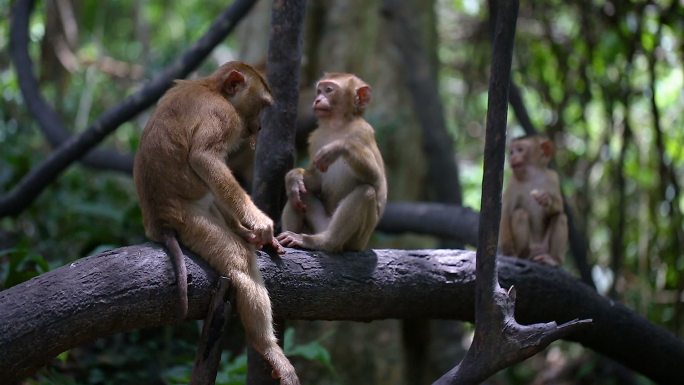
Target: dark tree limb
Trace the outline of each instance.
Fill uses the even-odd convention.
[[[299,77],[303,39],[302,32],[306,4],[306,0],[295,0],[297,1],[274,2],[273,6],[267,64],[267,80],[272,90],[275,102],[273,106],[265,111],[262,120],[262,127],[257,143],[254,182],[252,192],[256,205],[277,222],[284,203],[284,176],[294,165],[297,110],[299,94]]]
[[[393,40],[401,55],[404,71],[403,76],[410,95],[413,106],[421,126],[424,152],[428,162],[428,189],[433,191],[435,200],[440,202],[458,204],[462,203],[460,180],[453,145],[453,141],[447,130],[443,106],[438,88],[437,77],[420,37],[422,33],[414,26],[413,14],[407,5],[407,1],[383,0],[382,15],[391,21]]]
[[[97,338],[135,329],[173,324],[176,320],[177,295],[173,266],[163,248],[155,243],[125,247],[78,260],[18,285],[0,292],[0,378],[9,383],[26,376],[48,363],[59,353]],[[475,256],[473,252],[457,250],[374,250],[358,253],[329,254],[288,249],[287,254],[278,259],[259,252],[258,262],[270,294],[275,312],[285,319],[367,321],[392,318],[397,319],[437,318],[472,322],[474,318]],[[552,322],[564,323],[574,319],[593,318],[594,322],[590,328],[565,337],[616,360],[654,380],[665,383],[681,376],[681,364],[684,360],[684,341],[620,304],[599,295],[563,270],[516,258],[499,257],[498,270],[503,287],[515,286],[519,298],[516,303],[516,318],[525,323]],[[186,261],[189,277],[189,319],[204,319],[218,277],[204,262],[186,252]]]
[[[588,243],[583,233],[577,227],[573,211],[567,200],[563,195],[564,211],[567,217],[569,241],[570,250],[577,268],[583,281],[595,289],[595,284],[591,275],[591,268],[587,257]],[[511,77],[509,88],[509,102],[513,109],[516,118],[522,127],[526,135],[533,135],[539,132],[534,126],[528,112],[521,94],[520,89]],[[488,5],[490,12],[489,22],[490,24],[490,30],[493,34],[497,11],[496,0],[488,0]]]
[[[519,88],[515,83],[513,79],[511,80],[509,91],[509,102],[512,107],[517,120],[523,128],[526,135],[533,135],[538,133],[532,122],[525,105]],[[490,0],[491,4],[492,0]]]
[[[420,202],[389,202],[376,230],[387,233],[402,233],[411,232],[419,234],[432,235],[447,240],[452,240],[460,244],[477,246],[477,231],[479,219],[479,213],[469,208],[451,204]]]
[[[274,105],[265,112],[262,121],[262,130],[259,135],[255,158],[255,173],[252,193],[256,205],[278,223],[284,203],[284,175],[294,166],[295,150],[295,139],[297,127],[297,114],[299,95],[299,79],[303,40],[303,28],[306,5],[306,0],[273,1],[267,64],[267,79],[273,93]],[[275,385],[280,382],[271,376],[272,369],[257,352],[249,347],[247,383],[251,385]],[[275,326],[280,333],[279,342],[286,323],[274,314]]]
[[[214,385],[220,361],[222,350],[222,346],[221,341],[228,324],[232,308],[231,304],[235,301],[229,298],[230,280],[226,277],[222,276],[218,278],[217,288],[214,291],[203,326],[192,372],[190,385]]]
[[[20,88],[28,110],[36,119],[45,136],[53,147],[57,147],[68,140],[71,136],[58,113],[50,106],[40,92],[40,85],[33,71],[33,62],[30,57],[28,48],[30,43],[29,32],[29,19],[35,4],[34,0],[15,1],[12,13],[10,32],[10,56],[17,74]],[[81,158],[84,164],[95,168],[130,173],[132,169],[133,161],[133,155],[111,150],[94,149]]]
[[[501,200],[503,184],[503,168],[505,156],[508,97],[515,30],[517,21],[518,0],[498,0],[496,24],[493,40],[493,52],[490,73],[484,154],[484,168],[481,199],[481,212],[479,225],[477,257],[476,321],[480,321],[477,316],[484,315],[485,324],[492,313],[495,293],[500,289],[496,269],[496,255],[501,213]]]
[[[581,278],[586,284],[595,289],[596,287],[591,272],[591,266],[588,260],[588,242],[583,232],[578,227],[576,223],[574,211],[569,205],[565,196],[563,196],[564,204],[564,209],[567,219],[570,251]]]
[[[434,383],[440,385],[453,385],[479,384],[501,369],[522,361],[540,351],[553,341],[566,335],[591,322],[574,320],[558,325],[555,321],[530,325],[519,324],[515,318],[516,291],[512,286],[507,292],[500,286],[496,265],[496,259],[501,211],[501,195],[503,184],[503,169],[505,157],[508,96],[514,40],[518,10],[518,0],[500,0],[497,9],[490,76],[484,156],[484,169],[482,195],[482,204],[476,261],[475,324],[474,339],[463,360]]]
[[[72,136],[48,156],[42,163],[32,170],[10,191],[0,197],[0,217],[17,214],[32,203],[34,199],[72,163],[88,152],[121,124],[130,119],[154,103],[173,83],[174,79],[185,77],[202,62],[211,51],[217,45],[233,30],[237,23],[254,5],[255,0],[237,0],[212,23],[207,32],[172,64],[162,71],[139,90],[119,104],[107,110],[84,131],[78,135]],[[21,12],[27,6],[33,0],[15,1],[12,16],[12,22],[14,30],[15,12]],[[21,49],[13,44],[11,48],[12,52]]]

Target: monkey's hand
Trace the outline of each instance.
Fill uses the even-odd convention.
[[[550,193],[544,190],[533,189],[530,193],[531,196],[536,200],[538,204],[545,208],[548,208],[552,203],[552,198]]]
[[[299,234],[289,231],[284,231],[278,235],[277,240],[283,245],[287,247],[303,247],[303,235]]]
[[[303,213],[306,212],[306,206],[303,201],[302,197],[307,194],[307,190],[304,181],[303,169],[294,169],[289,172],[286,176],[286,190],[288,198],[291,202],[295,209]]]
[[[336,161],[342,154],[344,150],[344,146],[338,141],[334,141],[324,146],[315,154],[313,162],[314,166],[321,172],[326,172],[330,165]]]
[[[283,254],[284,250],[275,238],[273,229],[274,227],[273,222],[269,217],[258,211],[254,216],[250,224],[246,225],[249,229],[249,234],[244,238],[249,242],[255,245],[260,249],[264,246],[271,247],[279,254]]]

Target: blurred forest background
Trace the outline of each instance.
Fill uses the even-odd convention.
[[[540,0],[521,3],[513,62],[513,78],[533,126],[553,139],[557,148],[555,164],[579,234],[585,238],[589,272],[598,291],[621,302],[680,337],[684,331],[684,200],[680,186],[684,183],[684,6],[680,0],[571,0]],[[386,1],[376,0],[310,0],[307,9],[301,79],[302,116],[309,114],[314,82],[325,71],[354,72],[373,86],[373,99],[366,116],[374,127],[388,170],[390,201],[442,201],[479,209],[488,78],[491,50],[487,2],[474,0]],[[43,94],[72,132],[81,131],[105,110],[132,93],[202,35],[228,2],[188,0],[108,1],[82,0],[45,0],[38,3],[30,21],[30,51]],[[75,165],[56,180],[29,208],[16,217],[0,218],[0,289],[7,288],[46,271],[103,250],[145,241],[132,181],[127,173]],[[410,326],[394,320],[363,324],[347,322],[291,322],[284,343],[305,383],[328,384],[406,384],[404,368],[410,360],[402,351],[402,336]],[[200,321],[189,321],[177,326],[115,335],[65,353],[25,384],[184,384],[190,373]],[[0,0],[0,191],[7,192],[32,168],[53,149],[26,107],[9,53],[10,0]],[[587,384],[648,383],[578,345],[557,341],[547,351],[492,378],[490,384]],[[271,2],[262,0],[197,72],[203,76],[232,58],[262,65],[266,59]],[[443,321],[429,323],[432,335],[429,378],[434,379],[456,363],[473,327]],[[120,126],[101,147],[134,153],[149,111]],[[428,140],[422,111],[428,111],[445,130],[453,170],[440,168]],[[418,39],[418,61],[408,61],[388,13],[398,5],[408,13],[414,39]],[[238,336],[227,350],[217,384],[238,384],[244,382],[245,360]],[[372,247],[435,248],[444,246],[443,240],[423,235],[390,235],[377,232]],[[441,106],[416,96],[413,76],[435,84]],[[509,137],[525,133],[518,115],[509,112]],[[568,255],[564,267],[579,277],[575,260]],[[453,177],[452,186],[437,187],[433,181]]]

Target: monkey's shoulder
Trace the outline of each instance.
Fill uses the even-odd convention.
[[[235,108],[225,97],[199,82],[191,81],[177,81],[176,85],[167,91],[160,101],[158,108],[163,106],[166,109],[170,109],[179,114],[190,117],[205,118],[207,114],[230,115],[235,115]]]

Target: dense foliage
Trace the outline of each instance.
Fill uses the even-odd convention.
[[[513,80],[520,89],[536,129],[552,137],[558,149],[555,164],[561,174],[564,192],[575,212],[580,228],[588,235],[594,279],[600,291],[623,300],[654,321],[665,325],[678,334],[684,333],[684,274],[684,224],[682,213],[684,206],[681,189],[684,154],[682,147],[684,117],[681,112],[684,107],[682,62],[684,58],[684,8],[676,1],[544,1],[521,4],[514,60]],[[482,135],[482,118],[486,105],[486,85],[483,81],[489,55],[483,48],[489,40],[487,26],[481,23],[488,11],[479,1],[455,1],[455,7],[441,23],[443,89],[451,108],[455,136],[459,139],[459,150],[465,158],[477,157],[478,146],[466,145]],[[521,135],[523,131],[512,113],[510,135]],[[470,204],[475,205],[479,195],[470,195]],[[461,34],[461,39],[448,38]]]

